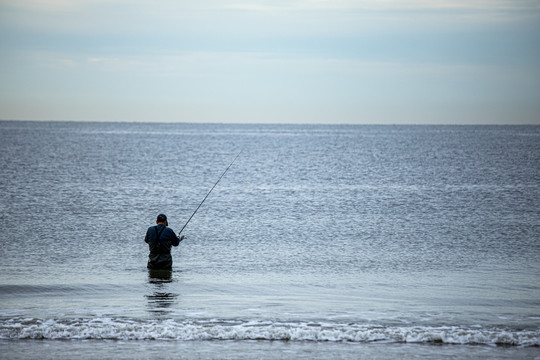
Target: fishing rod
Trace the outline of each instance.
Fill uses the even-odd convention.
[[[188,220],[179,232],[178,234],[180,235],[184,229],[188,224],[191,220],[195,214],[202,205],[207,198],[225,174],[233,164],[239,156],[240,155],[242,151],[240,151],[236,156],[232,162],[230,164],[225,170],[214,185],[213,186],[205,197],[195,210]]]

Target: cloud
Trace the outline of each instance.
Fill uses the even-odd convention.
[[[497,11],[514,10],[540,10],[540,4],[534,0],[249,0],[200,0],[196,2],[185,0],[163,0],[159,1],[143,0],[7,0],[1,0],[0,5],[6,7],[17,8],[35,11],[51,12],[66,11],[73,12],[108,6],[136,7],[148,9],[152,8],[160,11],[164,9],[207,11],[228,9],[252,11],[323,10],[333,9],[340,10],[406,10],[447,9]]]
[[[1,0],[0,5],[5,8],[18,9],[35,12],[44,12],[48,13],[61,12],[73,12],[82,10],[93,2],[98,2],[105,3],[109,1],[105,0],[98,0],[94,1],[86,0],[78,0],[76,1],[68,0]]]
[[[500,122],[515,109],[515,119],[535,119],[540,103],[539,5],[537,1],[472,0],[467,1],[409,0],[291,0],[224,0],[179,1],[117,0],[0,0],[0,94],[0,117],[81,119],[140,120],[153,116],[152,110],[159,107],[161,119],[175,119],[179,113],[203,121],[236,121],[254,119],[264,112],[265,121],[318,122],[352,122],[362,117],[366,122],[395,121],[406,114],[410,122],[431,121],[437,116],[448,121],[454,116],[467,121],[487,121],[491,116]]]
[[[295,11],[328,10],[352,10],[375,11],[393,11],[406,10],[410,11],[443,10],[478,11],[493,12],[497,11],[518,10],[538,10],[540,6],[538,2],[533,0],[435,0],[327,0],[310,0],[278,1],[274,0],[238,1],[226,1],[212,4],[219,8],[252,11]]]

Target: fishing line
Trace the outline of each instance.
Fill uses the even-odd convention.
[[[198,206],[185,224],[179,232],[178,234],[180,235],[184,229],[188,224],[207,198],[225,174],[233,164],[239,156],[240,155],[242,151],[240,151],[236,156],[232,162],[230,164],[225,170],[214,185],[213,186]]]

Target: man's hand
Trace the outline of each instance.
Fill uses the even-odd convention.
[[[185,236],[184,238],[184,235],[183,235],[179,237],[179,241],[180,243],[183,239],[184,241]]]

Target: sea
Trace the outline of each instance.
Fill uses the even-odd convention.
[[[334,125],[47,122],[0,121],[0,359],[10,359],[540,359],[540,126]],[[186,237],[173,251],[173,271],[148,271],[145,234],[160,212],[168,216],[170,228]]]

